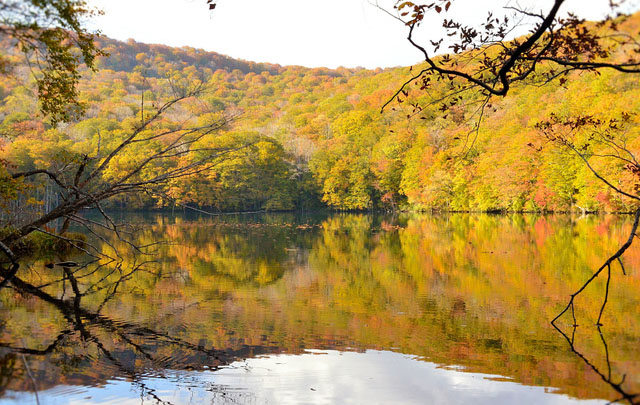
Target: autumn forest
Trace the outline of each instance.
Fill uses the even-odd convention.
[[[174,9],[155,0],[0,0],[0,404],[198,404],[202,403],[301,404],[640,404],[640,255],[637,245],[640,211],[640,6],[636,0],[574,2],[566,0],[512,2],[368,0],[326,2],[187,0]],[[347,56],[373,52],[378,68],[356,67]],[[417,62],[410,67],[395,59],[404,52],[392,39],[396,31]],[[287,62],[317,52],[322,64]],[[265,50],[268,63],[242,56]]]
[[[618,120],[623,112],[638,110],[638,82],[633,76],[607,71],[599,73],[573,73],[569,82],[518,88],[512,97],[492,103],[477,131],[473,103],[455,105],[445,114],[440,112],[441,104],[435,103],[416,114],[409,105],[417,100],[399,98],[381,113],[381,109],[409,73],[410,68],[392,68],[381,70],[308,68],[247,62],[200,50],[100,39],[100,47],[107,55],[97,59],[97,71],[83,70],[79,89],[87,113],[56,128],[31,112],[37,102],[33,90],[17,77],[5,77],[1,85],[2,146],[0,158],[12,164],[11,171],[28,171],[37,167],[63,165],[68,153],[86,153],[120,139],[166,95],[167,80],[186,83],[202,80],[207,85],[203,96],[165,117],[158,125],[168,127],[195,115],[199,121],[214,120],[224,114],[236,117],[220,132],[200,140],[208,147],[238,148],[220,157],[212,169],[164,186],[161,195],[120,196],[110,204],[125,204],[131,208],[164,208],[186,205],[223,211],[316,209],[322,207],[338,210],[405,210],[546,212],[550,211],[627,212],[635,207],[630,200],[621,197],[593,176],[576,154],[550,143],[535,125],[553,113],[567,117],[584,110]],[[612,166],[596,156],[607,146],[591,145],[594,164],[616,183],[630,185],[636,177],[621,163]],[[640,147],[636,125],[628,125],[615,134],[633,151]],[[134,164],[146,151],[131,147],[112,169]],[[46,189],[36,189],[32,204],[45,200]],[[640,14],[625,22],[632,31],[640,25]],[[16,196],[16,187],[0,190],[5,198]],[[5,38],[2,51],[11,55],[10,40]],[[14,62],[20,63],[22,56],[16,53]],[[20,74],[29,75],[25,66]],[[162,165],[175,164],[166,159]]]

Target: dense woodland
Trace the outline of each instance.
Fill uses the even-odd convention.
[[[631,211],[635,206],[595,178],[577,155],[548,141],[535,126],[551,115],[566,117],[587,113],[612,120],[624,113],[639,111],[639,82],[634,76],[610,71],[576,73],[570,80],[513,89],[510,98],[496,99],[485,111],[478,131],[473,130],[477,120],[477,105],[467,100],[444,110],[442,104],[426,101],[437,98],[437,82],[428,94],[404,95],[381,112],[381,108],[410,74],[410,67],[379,70],[309,68],[245,62],[202,50],[99,39],[99,47],[107,53],[96,61],[97,70],[84,69],[79,88],[85,111],[69,122],[54,126],[37,113],[37,100],[24,58],[7,37],[2,44],[4,60],[15,64],[12,75],[2,76],[0,115],[0,180],[11,172],[60,167],[77,156],[114,145],[166,96],[168,84],[205,79],[208,89],[202,97],[173,110],[157,125],[168,128],[188,119],[206,123],[224,114],[238,117],[223,130],[201,140],[211,148],[228,148],[213,168],[169,183],[159,195],[121,195],[110,204],[130,208],[159,208],[186,205],[223,211],[310,209],[324,206],[339,210],[559,211]],[[606,145],[593,142],[588,131],[574,135],[591,164],[612,182],[633,191],[636,177],[620,160],[606,159]],[[39,186],[25,182],[0,182],[1,204],[42,207],[56,203],[55,182]],[[633,153],[640,151],[638,117],[633,115],[615,133],[616,141]],[[118,157],[118,166],[126,169],[155,148],[153,144],[142,143]],[[624,22],[627,32],[638,32],[640,14]],[[170,161],[144,169],[150,172],[165,170]],[[417,113],[410,105],[417,100],[427,107]],[[105,182],[118,173],[104,172]]]

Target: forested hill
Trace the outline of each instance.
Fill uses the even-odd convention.
[[[220,69],[230,71],[238,69],[242,74],[269,72],[274,75],[280,73],[283,69],[280,65],[264,63],[258,63],[236,59],[213,52],[209,52],[189,47],[176,48],[163,45],[141,43],[131,39],[126,42],[119,41],[104,37],[97,40],[101,49],[108,53],[111,57],[101,58],[97,68],[131,73],[137,68],[144,66],[148,76],[163,77],[171,70],[182,69],[188,66],[193,66],[197,68],[207,68],[215,70]]]
[[[308,68],[247,62],[192,48],[177,48],[101,39],[102,48],[111,55],[99,59],[97,72],[85,71],[80,90],[87,107],[85,115],[70,123],[53,128],[33,113],[35,100],[26,68],[18,66],[16,75],[3,77],[0,87],[2,102],[0,109],[0,157],[9,170],[54,166],[70,153],[91,153],[99,146],[108,148],[110,139],[119,139],[139,121],[142,93],[148,106],[166,100],[166,82],[184,83],[206,77],[209,89],[200,102],[171,111],[169,119],[207,119],[216,114],[241,115],[227,130],[208,138],[212,146],[249,143],[253,146],[225,155],[213,169],[168,185],[165,193],[179,202],[222,210],[287,209],[324,206],[342,210],[405,209],[547,211],[556,210],[629,210],[631,206],[596,179],[576,155],[549,144],[534,126],[554,113],[562,117],[588,113],[609,118],[640,111],[639,77],[608,71],[571,76],[564,85],[524,86],[514,89],[509,98],[495,100],[486,111],[478,133],[472,131],[478,106],[470,101],[454,106],[445,115],[437,102],[415,115],[410,103],[428,100],[417,92],[400,104],[396,102],[381,113],[380,108],[410,75],[410,68],[377,70]],[[634,191],[636,178],[621,164],[596,156],[602,152],[584,141],[592,164],[613,182]],[[615,135],[633,152],[640,152],[640,141],[636,115],[630,124]],[[128,196],[127,207],[144,207],[171,205],[152,196]],[[19,64],[23,61],[4,41],[5,58]],[[639,14],[627,21],[631,32],[638,32]],[[130,161],[145,154],[145,150],[130,149]],[[437,85],[431,95],[438,97]],[[121,165],[131,164],[123,157]]]

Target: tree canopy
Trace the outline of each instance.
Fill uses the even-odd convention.
[[[79,67],[82,63],[93,69],[96,56],[105,55],[94,42],[95,34],[89,31],[85,25],[86,20],[99,12],[92,8],[83,0],[5,0],[0,6],[0,35],[11,38],[16,50],[24,54],[29,65],[34,68],[41,111],[55,123],[69,120],[82,114],[82,109],[77,88],[80,77]],[[5,71],[9,68],[7,58],[1,57],[0,63]]]

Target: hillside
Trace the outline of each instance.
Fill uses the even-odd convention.
[[[15,76],[4,76],[0,85],[0,158],[11,170],[56,165],[64,154],[94,151],[101,140],[117,139],[139,120],[143,92],[147,105],[160,102],[167,97],[166,79],[184,83],[204,76],[209,89],[202,101],[172,112],[172,119],[207,119],[218,114],[242,114],[232,126],[209,140],[212,145],[227,145],[251,141],[254,146],[224,157],[214,169],[171,184],[165,192],[178,202],[222,210],[289,209],[325,206],[340,210],[399,209],[546,211],[584,210],[628,211],[631,204],[615,195],[594,177],[576,155],[549,144],[533,126],[553,113],[563,116],[585,113],[613,119],[623,112],[639,112],[639,83],[636,77],[607,71],[572,77],[563,88],[556,84],[516,88],[510,98],[494,101],[477,133],[472,133],[474,106],[462,104],[444,117],[436,104],[415,115],[407,103],[394,105],[380,114],[380,108],[409,75],[409,68],[379,70],[351,69],[314,69],[247,62],[200,50],[100,39],[102,48],[111,54],[98,61],[98,72],[85,71],[80,89],[87,107],[85,116],[54,129],[34,113],[35,98],[20,56],[13,54],[6,40],[3,44],[3,54],[18,65]],[[621,165],[597,157],[594,150],[591,162],[610,179],[633,191],[634,177]],[[633,153],[640,149],[636,116],[618,136]],[[172,205],[149,196],[137,196],[121,202],[132,208]],[[47,200],[51,190],[34,190],[36,199]],[[638,25],[638,14],[628,24]]]

